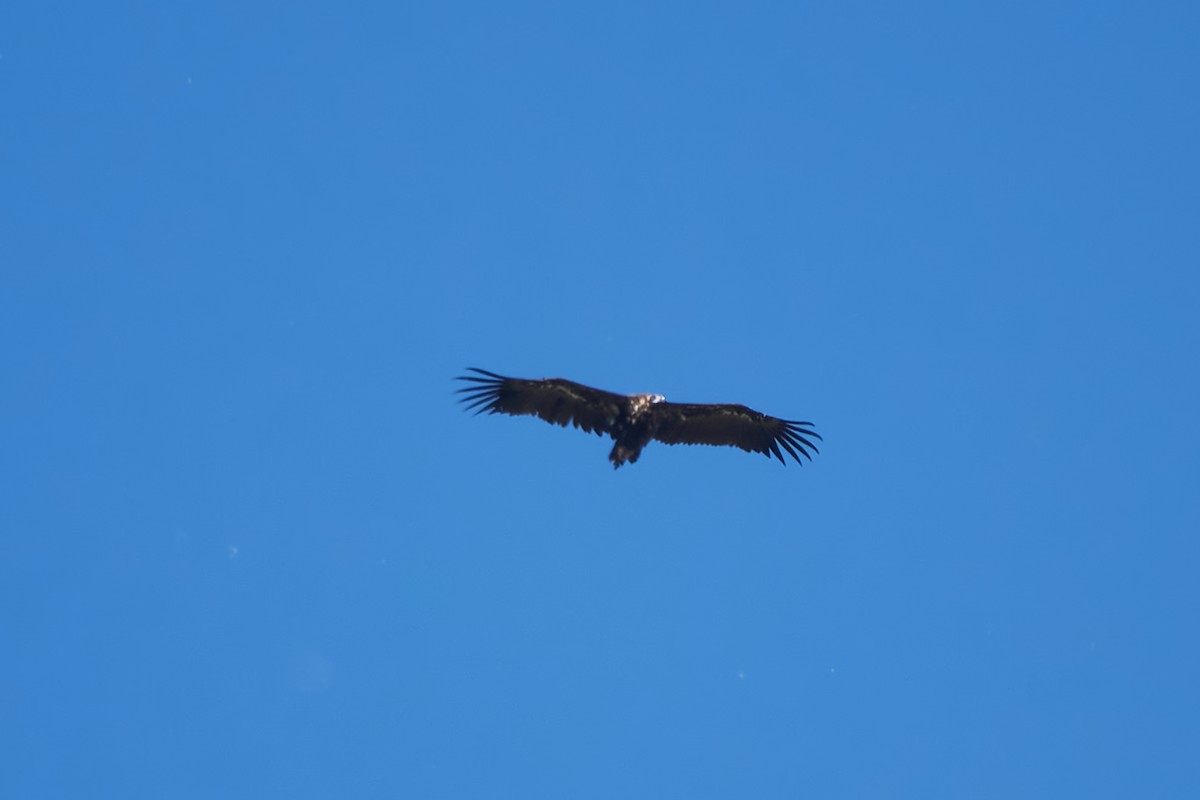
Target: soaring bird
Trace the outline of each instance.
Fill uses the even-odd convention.
[[[468,409],[494,414],[531,415],[561,426],[573,425],[587,432],[610,436],[615,443],[608,457],[615,468],[637,461],[643,448],[653,439],[668,444],[698,444],[735,447],[772,456],[786,464],[781,448],[800,464],[802,455],[811,461],[810,451],[819,452],[812,439],[821,440],[810,422],[777,419],[740,404],[695,404],[667,402],[661,394],[624,395],[601,390],[561,378],[537,379],[510,378],[477,368],[467,368],[475,374],[456,378],[470,384],[457,390]]]

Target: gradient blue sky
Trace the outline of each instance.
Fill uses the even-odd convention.
[[[1200,7],[1188,2],[840,3],[15,3],[0,9],[0,346],[2,350],[0,656],[0,794],[5,797],[822,798],[1200,797],[1199,478]],[[563,376],[617,391],[658,391],[678,401],[731,401],[815,423],[826,440],[814,464],[787,467],[738,451],[651,445],[637,465],[613,472],[604,441],[527,419],[467,416],[453,403],[451,377],[472,365],[521,376]]]

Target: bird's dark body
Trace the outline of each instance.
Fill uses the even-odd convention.
[[[622,415],[615,419],[610,436],[615,440],[609,458],[616,468],[625,463],[636,463],[642,450],[654,437],[658,423],[657,417],[647,412],[656,400],[654,395],[633,395],[626,398]]]
[[[783,450],[801,464],[800,454],[812,460],[808,450],[818,452],[811,440],[822,438],[811,429],[811,423],[777,419],[737,404],[683,404],[666,402],[662,395],[648,394],[623,395],[600,390],[560,378],[534,380],[510,378],[471,367],[476,374],[458,378],[473,384],[461,389],[467,406],[481,412],[538,416],[545,421],[564,426],[569,424],[599,435],[609,435],[615,443],[608,457],[615,467],[636,462],[645,446],[654,439],[669,444],[727,445],[776,457],[784,464]]]

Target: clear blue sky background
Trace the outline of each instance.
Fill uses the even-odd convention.
[[[0,561],[0,795],[6,797],[825,798],[1200,797],[1199,369],[1200,11],[1193,2],[833,3],[63,3],[17,0],[0,11],[0,306],[3,557]],[[562,376],[616,391],[657,391],[679,401],[743,402],[771,414],[814,421],[826,440],[814,463],[787,467],[740,451],[651,445],[637,465],[613,472],[604,441],[528,419],[468,416],[453,402],[451,377],[470,365],[525,377]]]

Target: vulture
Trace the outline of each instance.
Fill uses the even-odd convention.
[[[735,447],[776,457],[785,465],[784,451],[802,465],[801,455],[810,460],[818,450],[812,440],[821,440],[810,422],[777,419],[740,404],[696,404],[667,402],[661,394],[626,395],[600,390],[561,378],[525,379],[507,377],[476,368],[467,368],[475,374],[455,378],[470,384],[457,390],[467,408],[480,413],[536,416],[550,423],[563,426],[572,425],[586,432],[609,436],[615,441],[609,459],[615,468],[637,461],[643,448],[653,439],[667,444],[698,444]]]

